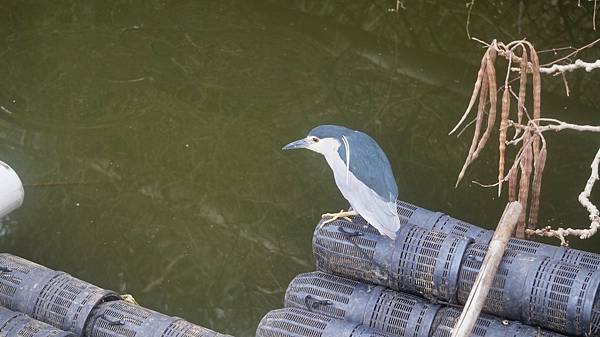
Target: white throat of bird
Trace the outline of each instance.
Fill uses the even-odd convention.
[[[310,150],[321,154],[327,157],[333,155],[337,155],[338,148],[343,144],[334,138],[321,138],[318,142],[314,142],[306,148]]]
[[[330,166],[334,164],[331,164],[340,160],[338,150],[343,144],[347,160],[345,162],[345,177],[346,183],[348,183],[350,172],[349,168],[350,162],[350,146],[348,141],[346,137],[342,135],[342,142],[334,138],[325,138],[321,139],[317,142],[313,142],[308,148],[308,149],[318,153],[322,154],[330,165]]]

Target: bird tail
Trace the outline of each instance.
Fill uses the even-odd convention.
[[[400,220],[397,214],[396,214],[393,219],[393,223],[387,225],[377,229],[381,232],[381,234],[388,236],[390,239],[395,240],[396,238],[396,232],[399,230],[400,226]]]
[[[396,238],[396,232],[386,228],[383,228],[379,230],[381,233],[393,240],[397,239]]]

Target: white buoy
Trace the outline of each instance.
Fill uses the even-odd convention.
[[[21,206],[24,198],[24,189],[20,179],[14,170],[8,165],[1,161],[0,162],[0,217],[2,217]]]

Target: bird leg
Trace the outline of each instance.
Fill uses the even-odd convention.
[[[329,223],[341,218],[346,220],[350,222],[353,221],[348,217],[358,215],[358,213],[357,212],[353,210],[345,211],[343,209],[339,211],[341,212],[335,213],[326,213],[321,215],[323,219],[328,217],[330,218],[326,220],[321,223],[321,225],[323,225]]]

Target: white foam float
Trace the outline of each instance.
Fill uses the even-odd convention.
[[[8,165],[0,160],[0,217],[4,216],[21,206],[24,198],[24,189],[20,179],[15,171]]]

